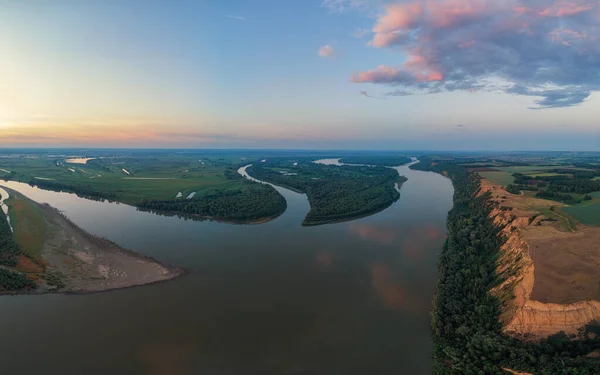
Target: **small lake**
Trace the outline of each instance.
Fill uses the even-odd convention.
[[[437,174],[410,170],[404,166],[395,168],[409,179],[402,187],[400,200],[379,214],[353,221],[314,227],[302,227],[301,223],[309,208],[306,196],[276,186],[289,203],[286,212],[274,221],[259,225],[235,225],[206,221],[202,222],[155,215],[123,204],[89,201],[70,194],[46,191],[15,182],[0,183],[37,201],[51,204],[88,232],[105,237],[127,248],[191,270],[190,275],[165,283],[89,295],[40,295],[0,297],[0,362],[3,374],[206,374],[210,375],[321,374],[365,375],[370,374],[430,374],[432,347],[429,313],[437,279],[437,259],[446,235],[446,216],[452,205],[453,188],[449,180]]]

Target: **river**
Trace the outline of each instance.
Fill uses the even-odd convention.
[[[89,201],[70,194],[45,191],[15,182],[0,183],[39,202],[46,202],[61,210],[72,220],[90,233],[105,237],[127,248],[191,270],[191,274],[173,281],[135,288],[88,295],[28,295],[0,297],[0,365],[3,373],[84,374],[207,374],[211,375],[320,374],[430,374],[432,348],[429,313],[437,276],[437,258],[445,237],[445,219],[452,205],[452,186],[449,180],[437,174],[410,170],[405,166],[396,168],[409,179],[402,187],[400,200],[376,215],[349,222],[313,227],[302,227],[301,223],[309,208],[306,196],[276,186],[289,203],[286,212],[277,219],[261,225],[235,225],[206,221],[202,222],[155,215],[123,204]]]

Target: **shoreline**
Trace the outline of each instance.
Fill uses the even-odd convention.
[[[178,211],[166,211],[147,209],[140,207],[134,206],[130,206],[135,208],[141,212],[146,212],[157,215],[161,216],[170,217],[179,217],[196,221],[210,221],[214,222],[227,224],[232,225],[257,225],[269,222],[274,220],[281,216],[285,211],[276,215],[268,217],[261,218],[249,221],[221,219],[213,217],[200,215],[201,214],[189,214],[181,213]]]
[[[19,205],[26,224],[27,214],[41,215],[48,229],[43,239],[43,249],[34,257],[46,264],[41,270],[22,273],[37,283],[37,288],[32,290],[10,291],[0,293],[0,295],[80,294],[98,293],[143,286],[173,280],[191,273],[190,269],[174,266],[150,256],[127,249],[105,238],[94,235],[79,227],[62,212],[46,203],[38,203],[7,187],[13,201],[11,205]],[[15,230],[21,225],[27,228],[24,223],[16,221]],[[49,281],[52,276],[59,279],[58,283]]]

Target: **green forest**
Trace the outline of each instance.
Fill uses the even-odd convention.
[[[250,222],[277,217],[283,213],[287,207],[285,198],[271,186],[257,183],[247,180],[228,188],[222,188],[188,199],[184,197],[167,200],[142,200],[136,207],[164,213],[175,213],[185,215],[194,215],[226,221],[243,222]]]
[[[583,171],[571,169],[559,169],[548,170],[548,175],[543,175],[533,176],[520,173],[515,173],[512,175],[515,179],[514,183],[507,186],[507,191],[513,194],[519,194],[523,191],[536,191],[536,197],[563,202],[570,204],[577,204],[584,200],[588,200],[589,194],[595,192],[600,191],[600,181],[594,179],[600,176],[600,171]],[[582,196],[584,197],[577,197],[576,195]]]
[[[434,374],[440,375],[453,374],[506,374],[503,368],[540,375],[575,374],[598,374],[600,363],[597,359],[585,358],[588,353],[600,349],[600,340],[597,335],[587,334],[598,327],[589,327],[575,340],[561,332],[539,343],[524,342],[503,335],[499,319],[502,302],[488,292],[503,281],[495,272],[504,238],[500,235],[502,228],[494,225],[489,215],[494,206],[489,193],[477,196],[480,189],[479,175],[449,161],[432,165],[432,160],[423,156],[420,163],[411,166],[412,169],[432,171],[446,175],[452,180],[454,187],[454,205],[447,218],[448,236],[439,258],[439,277],[432,316],[432,326],[434,333]]]
[[[13,267],[17,265],[17,256],[21,254],[21,250],[15,242],[8,222],[5,214],[0,211],[0,292],[11,291],[15,291],[25,289],[33,289],[36,285],[33,281],[27,278],[24,274],[11,270],[5,267]]]
[[[351,219],[372,214],[388,207],[401,196],[395,186],[397,182],[400,186],[407,178],[398,175],[396,170],[384,167],[348,166],[337,166],[323,165],[305,161],[299,163],[289,159],[270,159],[265,163],[256,163],[246,171],[255,178],[275,184],[299,192],[306,193],[311,207],[303,223],[304,226],[324,224]]]

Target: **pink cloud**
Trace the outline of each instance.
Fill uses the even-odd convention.
[[[427,8],[429,15],[431,24],[436,27],[441,28],[449,27],[461,22],[485,13],[485,2],[482,0],[427,0]]]
[[[326,58],[332,57],[335,53],[335,50],[329,45],[325,45],[321,47],[320,47],[318,51],[318,55],[321,57]]]
[[[479,90],[490,84],[485,81],[492,77],[514,83],[518,89],[509,93],[532,96],[544,92],[546,99],[537,102],[545,106],[565,106],[576,105],[589,96],[591,91],[600,91],[600,79],[597,74],[600,49],[593,42],[600,38],[600,2],[588,0],[397,0],[394,4],[382,6],[382,12],[372,28],[373,36],[367,45],[377,48],[393,48],[404,54],[405,62],[364,71],[351,75],[350,82],[384,84],[403,87],[405,93],[429,93],[460,90]],[[543,91],[549,84],[564,88],[557,92]],[[581,60],[581,54],[589,54],[589,60]],[[574,53],[567,60],[563,53]],[[566,52],[565,46],[576,47]]]
[[[357,83],[372,82],[391,82],[395,80],[400,76],[401,70],[396,68],[380,65],[375,69],[359,73],[351,77],[351,82]]]
[[[547,8],[538,13],[543,17],[566,17],[589,11],[594,7],[586,2],[580,1],[566,1],[558,1],[550,7]]]

